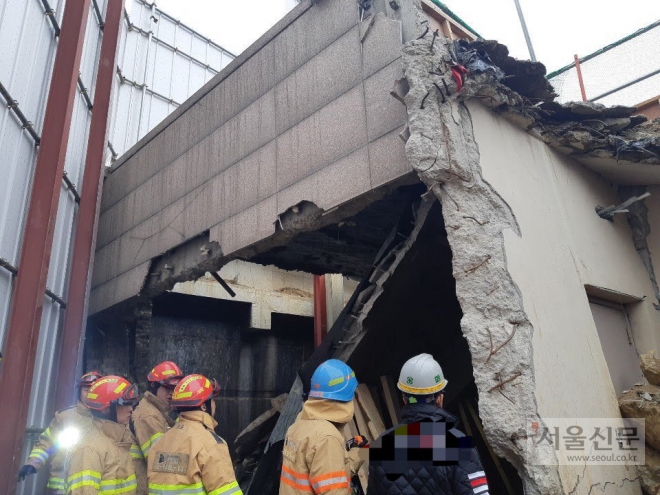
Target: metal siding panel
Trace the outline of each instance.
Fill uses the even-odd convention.
[[[150,47],[148,36],[135,30],[123,34],[118,64],[125,78],[135,82],[138,86],[134,87],[127,83],[121,85],[117,93],[110,140],[116,152],[121,155],[173,111],[178,105],[189,97],[233,59],[222,48],[195,32],[175,22],[163,12],[156,10],[154,15],[159,23],[153,23],[150,18],[152,14],[151,9],[138,0],[133,0],[130,19],[133,24],[146,32],[153,29],[154,35]],[[147,84],[147,91],[143,99],[140,85]],[[161,42],[167,43],[178,50],[173,50]],[[162,99],[173,99],[176,104]],[[163,96],[154,95],[149,92],[153,91]]]
[[[41,133],[47,96],[56,46],[53,29],[39,2],[18,2],[11,0],[0,0],[0,55],[0,79],[28,119],[32,122],[37,133]],[[32,137],[22,128],[20,123],[4,103],[0,108],[0,149],[9,151],[0,156],[0,169],[3,179],[0,184],[0,255],[17,267],[19,253],[37,153]],[[0,345],[4,342],[12,289],[12,279],[4,269],[0,269]],[[57,17],[62,18],[63,2],[53,1],[50,6],[55,10]]]

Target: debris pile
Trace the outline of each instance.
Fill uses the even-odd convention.
[[[637,384],[629,390],[623,392],[619,399],[619,403],[623,417],[645,419],[646,457],[645,466],[637,466],[644,495],[660,495],[660,362],[652,351],[641,356],[641,366],[643,374],[649,382],[649,385]]]
[[[262,414],[246,427],[236,438],[234,442],[235,455],[234,458],[234,467],[237,479],[242,487],[249,485],[252,475],[264,452],[264,448],[273,429],[280,415],[283,406],[289,394],[286,393],[271,399],[271,409]]]
[[[588,102],[571,102],[563,105],[553,100],[557,96],[545,76],[545,67],[541,63],[514,59],[509,56],[507,47],[494,41],[479,40],[471,42],[460,40],[455,45],[456,59],[469,70],[460,95],[462,99],[476,98],[511,122],[536,136],[550,146],[567,155],[632,162],[646,164],[660,164],[660,125],[657,121],[645,125],[646,117],[634,114],[637,108],[623,106],[607,107],[601,104]]]

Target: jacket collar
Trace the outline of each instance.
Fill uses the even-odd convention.
[[[83,416],[90,417],[92,416],[91,412],[82,402],[78,401],[76,405],[76,409],[77,413]]]
[[[414,404],[405,404],[401,410],[402,423],[408,424],[422,421],[445,422],[454,426],[458,423],[458,419],[443,409],[438,407],[434,404],[422,403],[418,403]]]
[[[209,414],[205,412],[200,410],[194,411],[185,411],[180,413],[177,421],[187,421],[200,423],[206,428],[212,431],[214,431],[218,424]]]
[[[300,418],[304,420],[325,420],[334,423],[343,424],[347,423],[353,418],[354,412],[354,408],[353,401],[346,402],[342,402],[326,399],[316,399],[310,398],[304,403],[302,412]]]
[[[150,392],[146,391],[144,395],[144,399],[158,409],[166,418],[169,417],[170,407],[168,403]]]
[[[129,429],[124,425],[108,420],[98,418],[94,418],[94,424],[104,435],[112,440],[116,444],[125,444],[132,445],[134,442],[133,437]]]

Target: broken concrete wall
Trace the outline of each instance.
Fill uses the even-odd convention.
[[[485,177],[510,205],[519,224],[526,223],[526,232],[522,232],[523,243],[511,241],[511,246],[507,248],[510,271],[520,266],[521,285],[526,278],[534,277],[538,286],[529,288],[529,298],[548,297],[546,277],[550,276],[556,279],[556,294],[574,300],[570,305],[577,304],[586,321],[592,320],[586,301],[584,285],[589,285],[632,296],[645,301],[629,306],[631,324],[640,354],[660,345],[656,329],[660,326],[660,313],[653,308],[654,292],[647,271],[636,251],[625,215],[618,215],[611,221],[601,219],[595,212],[595,207],[620,203],[617,187],[598,175],[548,147],[538,140],[523,132],[472,100],[468,105],[473,122]],[[563,325],[574,326],[578,323],[571,318]],[[554,302],[558,301],[553,293],[549,299]],[[572,286],[567,285],[567,280],[573,280]],[[562,316],[549,314],[554,319]]]
[[[650,232],[646,240],[652,261],[656,271],[656,277],[660,277],[660,249],[660,185],[656,185],[647,187],[647,191],[651,193],[651,196],[645,200],[648,210],[647,216]]]
[[[517,466],[529,493],[586,493],[597,489],[610,493],[639,493],[635,468],[621,466],[607,467],[533,466],[527,461],[524,443],[519,440],[526,418],[618,416],[616,399],[586,295],[586,283],[642,298],[654,295],[649,279],[633,245],[625,216],[608,223],[595,213],[595,205],[618,203],[617,190],[600,177],[501,118],[475,100],[460,104],[455,97],[457,88],[449,70],[453,59],[446,42],[427,36],[404,47],[403,65],[411,89],[406,97],[411,135],[406,147],[407,156],[420,177],[441,200],[453,260],[458,296],[464,315],[461,326],[470,346],[480,399],[479,407],[487,435],[496,451]],[[635,304],[636,334],[650,346],[660,321],[650,301]],[[550,461],[554,452],[546,452]]]
[[[618,203],[617,189],[595,173],[579,165],[514,127],[476,102],[468,102],[484,178],[495,188],[510,207],[520,228],[520,237],[511,231],[504,233],[507,267],[523,296],[525,310],[535,330],[533,339],[538,411],[542,417],[614,417],[618,415],[616,399],[585,291],[587,284],[647,299],[630,307],[631,325],[639,347],[654,346],[660,319],[652,304],[653,291],[647,274],[632,244],[631,233],[624,214],[610,222],[602,219],[595,212],[595,205]],[[598,468],[590,467],[586,470],[566,468],[561,471],[564,488],[586,483],[587,477],[603,486],[608,481],[621,485],[621,480],[635,478],[629,471],[618,467]],[[631,488],[623,486],[617,494]]]
[[[280,227],[279,216],[305,199],[325,212],[411,172],[398,134],[406,118],[404,105],[389,95],[395,80],[401,77],[400,54],[402,23],[380,14],[360,22],[357,0],[304,1],[274,28],[240,56],[117,162],[104,185],[91,298],[92,314],[137,294],[144,285],[151,260],[202,234],[226,256],[270,236]],[[206,260],[198,251],[199,264]]]

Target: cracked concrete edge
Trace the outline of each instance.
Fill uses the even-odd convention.
[[[632,235],[634,245],[648,273],[654,293],[656,301],[654,304],[655,309],[660,311],[660,289],[647,239],[651,232],[651,226],[648,219],[648,207],[644,201],[638,201],[627,207],[629,211],[626,216]],[[643,186],[620,186],[618,192],[623,202],[633,196],[639,196],[647,192],[647,187]]]
[[[607,159],[624,162],[656,165],[660,164],[660,159],[654,151],[660,140],[656,126],[651,123],[645,122],[646,118],[642,116],[612,117],[605,116],[610,109],[604,106],[587,102],[575,102],[565,105],[555,104],[567,111],[573,107],[586,108],[593,113],[588,118],[578,113],[573,114],[576,120],[552,121],[550,117],[545,117],[548,112],[534,105],[526,98],[500,82],[491,73],[470,73],[461,91],[459,100],[478,99],[483,104],[516,126],[524,130],[563,154],[572,156],[577,159]]]
[[[456,97],[457,88],[451,76],[444,79],[450,95],[439,95],[444,86],[435,86],[430,72],[450,73],[451,59],[448,39],[438,38],[431,49],[431,36],[407,43],[403,48],[403,67],[411,89],[405,97],[410,135],[406,145],[406,155],[421,179],[441,202],[449,243],[453,254],[452,261],[458,299],[464,315],[461,323],[462,331],[468,342],[472,358],[475,381],[479,392],[479,408],[486,435],[497,454],[507,459],[518,469],[527,494],[558,494],[563,492],[555,451],[548,448],[538,452],[545,463],[532,462],[526,450],[526,423],[531,418],[542,423],[536,401],[532,339],[533,327],[525,312],[521,293],[507,268],[503,231],[509,229],[520,235],[518,224],[509,206],[482,176],[478,146],[475,140],[469,111]]]
[[[371,278],[373,282],[361,292],[366,296],[361,302],[359,295],[352,313],[356,317],[345,333],[345,337],[338,348],[334,357],[344,361],[348,360],[361,341],[367,330],[364,325],[365,320],[369,315],[373,307],[385,290],[385,285],[392,276],[407,254],[415,243],[423,227],[435,201],[435,197],[423,197],[416,214],[414,227],[407,239],[396,246],[388,253],[375,268]]]

